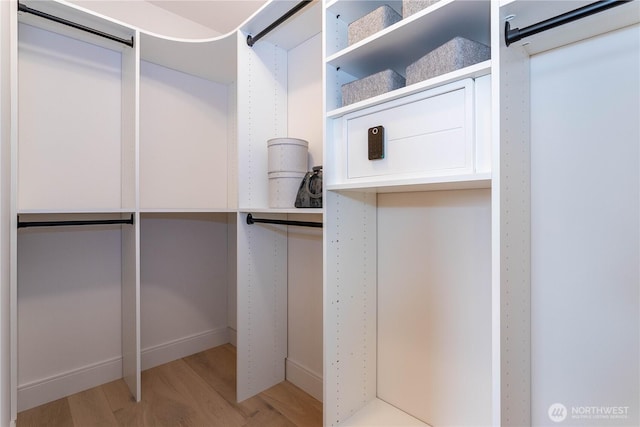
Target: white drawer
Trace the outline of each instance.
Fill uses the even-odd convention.
[[[346,143],[346,175],[349,180],[377,177],[390,178],[390,175],[407,176],[425,176],[466,174],[474,172],[474,82],[471,78],[460,81],[343,116],[343,139]],[[385,154],[383,159],[369,160],[368,139],[368,129],[377,126],[383,126],[385,134]]]

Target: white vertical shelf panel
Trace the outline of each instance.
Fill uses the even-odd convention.
[[[494,151],[493,172],[493,185],[494,234],[493,257],[499,260],[493,271],[494,331],[494,375],[499,375],[499,414],[494,414],[494,422],[504,426],[522,426],[531,424],[530,403],[531,372],[530,363],[530,121],[529,65],[528,54],[518,46],[505,47],[503,31],[506,13],[503,9],[492,24],[498,27],[494,32],[494,54],[499,57],[499,92],[496,98],[500,110],[497,124],[499,131],[499,150]]]
[[[18,168],[18,208],[23,209],[120,209],[122,204],[121,189],[121,101],[121,53],[21,23],[19,31],[19,94],[19,120],[20,134]]]
[[[237,305],[238,263],[237,235],[238,223],[237,225],[238,215],[235,213],[227,213],[227,230],[228,234],[227,239],[227,291],[227,325],[229,329],[230,339],[230,343],[237,347],[237,317],[238,309]]]
[[[327,192],[326,197],[327,210],[325,214],[325,265],[324,278],[325,282],[324,313],[324,376],[325,380],[324,399],[324,425],[339,425],[376,397],[376,318],[377,314],[376,295],[377,256],[376,249],[376,193],[349,193]]]
[[[238,183],[239,205],[240,209],[251,208],[268,208],[267,141],[272,138],[287,136],[287,51],[262,40],[250,48],[241,34],[238,40],[238,67],[239,73],[237,93],[238,121],[238,150],[239,174]]]
[[[122,346],[122,375],[136,401],[140,401],[141,397],[140,331],[140,215],[137,211],[139,207],[139,187],[138,164],[139,144],[140,46],[137,42],[133,48],[123,52],[122,61],[122,205],[131,207],[135,209],[133,225],[122,226],[122,277],[121,304],[122,322],[121,326]],[[139,40],[137,31],[134,40]]]
[[[12,312],[16,311],[12,307],[12,294],[14,289],[12,279],[12,241],[14,220],[15,216],[12,213],[14,193],[12,191],[13,174],[11,149],[13,124],[11,107],[14,94],[12,83],[13,70],[12,65],[14,36],[12,32],[15,27],[12,23],[13,13],[11,9],[14,4],[10,2],[0,2],[0,69],[0,285],[0,415],[0,424],[9,425],[12,419],[11,403],[12,399]]]
[[[135,401],[139,402],[141,398],[141,372],[140,349],[140,219],[140,213],[134,213],[134,225],[122,225],[122,251],[121,255],[122,271],[121,312],[122,317],[121,326],[122,354],[122,375]]]
[[[377,397],[431,425],[491,425],[491,419],[491,222],[490,189],[378,194],[378,275],[377,322],[378,338]]]
[[[17,417],[18,358],[17,343],[17,263],[17,217],[18,205],[17,201],[18,195],[17,177],[18,157],[18,107],[18,62],[18,30],[17,5],[15,1],[5,2],[9,10],[9,26],[10,68],[11,104],[10,118],[11,128],[10,167],[10,268],[9,312],[10,324],[10,359],[9,363],[10,377],[10,423],[15,424]]]
[[[237,310],[238,316],[237,395],[238,401],[242,401],[284,380],[285,376],[285,358],[287,354],[287,226],[260,224],[249,225],[246,222],[246,214],[238,213],[238,269]],[[278,215],[260,214],[264,218],[278,219]]]
[[[628,407],[628,413],[619,422],[625,425],[639,425],[640,380],[639,363],[640,275],[638,264],[640,256],[640,86],[640,25],[630,27],[551,50],[531,57],[532,271],[531,297],[532,311],[532,425],[549,424],[548,409],[553,403],[563,403],[567,409],[589,405]],[[613,420],[577,419],[571,413],[562,424],[576,426],[617,423]]]
[[[238,118],[237,81],[228,85],[228,101],[227,112],[228,116],[227,125],[228,140],[227,149],[227,208],[231,210],[238,208],[238,176],[239,172],[238,155]]]
[[[198,209],[227,208],[227,198],[228,86],[147,62],[141,63],[140,133],[140,208],[185,208]]]
[[[122,146],[121,151],[121,206],[134,210],[138,209],[139,184],[138,179],[139,132],[140,66],[140,46],[137,42],[134,47],[122,51],[122,95],[121,100],[122,104],[121,133]],[[137,41],[139,35],[136,31],[134,36]]]

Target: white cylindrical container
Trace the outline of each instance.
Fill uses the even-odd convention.
[[[306,173],[307,172],[271,172],[268,174],[269,180],[269,208],[290,208],[294,207],[297,194],[300,185]]]
[[[308,171],[308,142],[304,140],[296,138],[275,138],[268,140],[268,172],[304,172]]]

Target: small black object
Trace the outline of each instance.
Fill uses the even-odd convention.
[[[322,208],[322,166],[315,166],[311,172],[307,172],[301,183],[296,197],[295,204],[296,208]]]
[[[375,160],[382,159],[385,157],[384,144],[384,139],[385,139],[383,126],[377,126],[368,129],[368,160]]]
[[[18,220],[17,228],[42,227],[74,226],[95,225],[112,225],[127,224],[134,225],[134,216],[132,213],[129,219],[120,219],[98,220],[81,220],[59,221],[22,222]]]
[[[260,39],[277,27],[306,6],[312,2],[312,0],[304,0],[301,1],[287,12],[263,30],[254,36],[248,35],[246,41],[248,46],[251,47]]]
[[[251,213],[247,214],[246,222],[248,225],[252,225],[256,223],[262,223],[283,225],[302,226],[307,227],[322,228],[324,223],[320,222],[296,221],[290,220],[280,220],[270,219],[254,218]]]

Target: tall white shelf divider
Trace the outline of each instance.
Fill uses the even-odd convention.
[[[248,225],[246,218],[249,213],[258,213],[261,218],[286,220],[289,214],[319,214],[322,209],[295,209],[291,200],[291,208],[269,208],[269,201],[267,140],[278,137],[295,137],[309,140],[310,150],[321,154],[322,134],[312,133],[307,128],[303,134],[289,134],[293,122],[310,120],[306,111],[289,107],[291,75],[310,86],[321,86],[321,72],[305,76],[292,65],[291,55],[298,50],[307,48],[305,42],[319,34],[321,30],[321,3],[317,2],[307,6],[251,46],[247,42],[247,35],[255,36],[288,11],[298,2],[270,2],[252,19],[240,28],[237,41],[238,45],[237,118],[238,146],[237,289],[238,374],[237,397],[241,401],[284,380],[286,375],[287,342],[288,286],[296,286],[288,281],[288,225]],[[321,55],[320,49],[307,53],[308,56]],[[314,100],[305,100],[310,106]],[[322,113],[318,109],[318,120]]]

